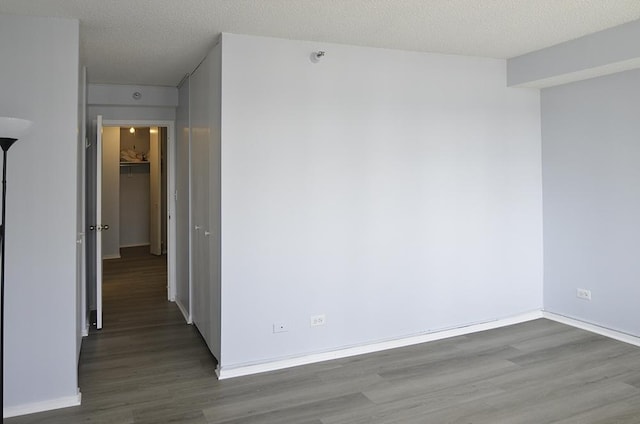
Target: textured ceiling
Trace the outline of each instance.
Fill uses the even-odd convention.
[[[226,32],[409,50],[501,58],[516,56],[640,18],[640,0],[0,0],[0,13],[76,18],[80,20],[81,42],[81,57],[88,70],[90,82],[174,86],[200,62],[220,32]]]

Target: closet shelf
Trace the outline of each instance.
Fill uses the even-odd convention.
[[[120,167],[133,167],[137,166],[148,165],[149,163],[149,161],[142,161],[138,162],[120,162]]]

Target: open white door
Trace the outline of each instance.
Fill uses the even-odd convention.
[[[97,119],[96,142],[96,176],[95,180],[96,188],[96,224],[94,230],[96,234],[95,261],[96,279],[95,277],[96,309],[96,325],[97,329],[101,329],[103,324],[102,303],[102,281],[103,277],[102,260],[102,237],[101,235],[102,225],[102,138],[103,127],[102,120],[102,116],[98,114]]]

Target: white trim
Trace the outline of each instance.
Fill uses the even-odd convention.
[[[121,255],[119,254],[113,254],[109,255],[103,255],[102,258],[103,260],[120,259],[121,257]]]
[[[8,418],[23,415],[58,409],[81,405],[81,394],[79,390],[76,395],[70,396],[44,401],[30,403],[7,407],[3,407],[3,418]]]
[[[182,303],[176,298],[174,301],[183,315],[185,319],[188,324],[192,324],[192,320],[191,317]]]
[[[319,353],[284,359],[280,359],[262,363],[242,365],[231,368],[217,368],[216,373],[219,379],[225,379],[271,371],[330,360],[365,354],[444,339],[507,326],[542,318],[543,314],[540,309],[506,318],[449,329],[430,333],[411,336],[368,344]]]
[[[546,311],[543,311],[542,314],[544,318],[584,330],[626,343],[640,347],[640,337],[635,336],[615,330],[607,328],[594,324]]]
[[[193,162],[192,157],[192,124],[191,120],[192,102],[192,96],[190,76],[189,77],[188,94],[188,109],[187,113],[188,135],[187,145],[188,163],[187,181],[188,189],[188,206],[187,210],[188,216],[188,264],[188,296],[189,302],[188,315],[191,322],[193,322],[193,284],[194,267],[193,248],[193,230],[194,226],[193,219],[193,189],[192,166]],[[204,57],[198,66],[206,59]],[[191,75],[196,71],[194,70]]]

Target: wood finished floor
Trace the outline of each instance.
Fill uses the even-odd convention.
[[[80,367],[81,406],[8,419],[4,423],[119,423],[332,424],[395,424],[453,423],[476,424],[517,423],[602,424],[640,424],[640,348],[542,319],[508,327],[431,343],[217,382],[214,376],[215,363],[195,328],[186,324],[176,306],[166,301],[166,267],[163,259],[144,254],[138,250],[128,250],[121,259],[105,264],[104,329],[84,339]]]

